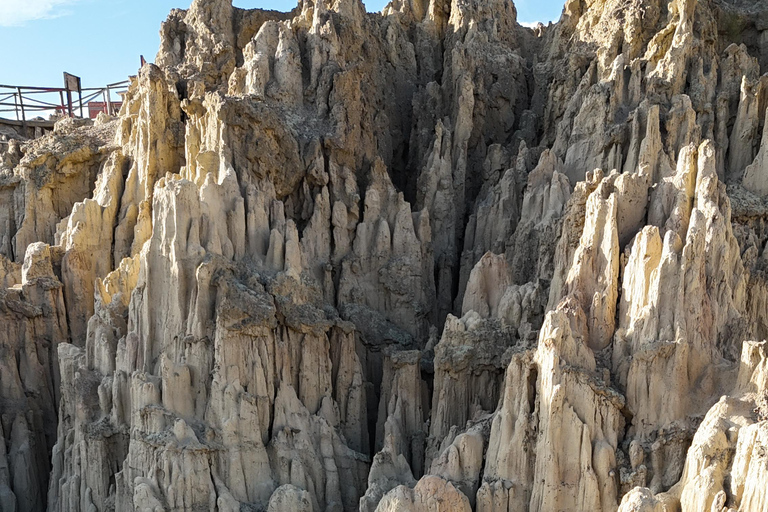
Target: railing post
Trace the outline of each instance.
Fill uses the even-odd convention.
[[[17,93],[14,92],[13,95],[14,111],[16,116],[16,120],[19,121],[19,113],[17,99]]]
[[[112,116],[116,114],[113,113],[113,107],[111,101],[111,93],[109,85],[107,85],[106,90],[106,100],[107,110],[108,115]]]
[[[61,111],[62,115],[64,114],[66,105],[65,104],[64,98],[64,94],[62,90],[59,91],[60,97]]]
[[[27,127],[26,120],[25,112],[24,108],[22,91],[21,87],[17,87],[17,89],[19,97],[19,105],[21,109],[22,123],[23,128],[26,136]]]
[[[74,117],[73,113],[72,102],[72,98],[71,91],[67,89],[67,101],[68,115],[70,118]]]

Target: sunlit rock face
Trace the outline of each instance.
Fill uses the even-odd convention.
[[[32,141],[0,141],[0,491],[2,512],[218,511],[747,512],[768,511],[768,346],[768,177],[768,3],[733,0],[568,0],[558,24],[522,28],[508,0],[395,1],[374,15],[357,0],[305,1],[289,13],[234,8],[229,0],[194,0],[189,10],[174,10],[162,27],[159,55],[133,78],[119,117],[57,123],[54,133]]]

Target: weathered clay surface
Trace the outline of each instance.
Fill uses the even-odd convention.
[[[559,23],[530,30],[519,25],[509,0],[394,0],[380,13],[367,13],[358,0],[304,0],[290,13],[237,9],[227,0],[194,0],[188,10],[174,10],[162,27],[159,56],[134,77],[119,117],[60,121],[53,133],[34,140],[0,133],[0,389],[0,510],[17,512],[198,511],[447,511],[756,512],[768,510],[768,347],[768,188],[768,2],[739,0],[568,0]]]

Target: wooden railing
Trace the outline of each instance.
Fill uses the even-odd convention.
[[[72,117],[84,117],[84,110],[90,102],[98,98],[103,99],[105,113],[116,116],[117,112],[115,103],[111,96],[113,92],[119,94],[126,91],[129,81],[120,82],[113,83],[101,88],[84,88],[77,91],[64,88],[58,88],[0,85],[0,118],[9,113],[15,115],[16,121],[25,126],[32,121],[29,117],[34,117],[35,113],[42,113],[55,114]],[[78,98],[73,100],[73,91],[77,94]]]

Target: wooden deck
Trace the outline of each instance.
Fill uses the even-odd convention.
[[[33,128],[53,129],[55,122],[53,121],[39,120],[35,120],[19,121],[7,119],[0,118],[0,125],[4,125],[9,126],[22,128],[25,126]]]
[[[53,131],[55,121],[43,120],[32,120],[22,121],[0,118],[0,126],[7,126],[12,128],[20,135],[26,138],[36,138]]]

